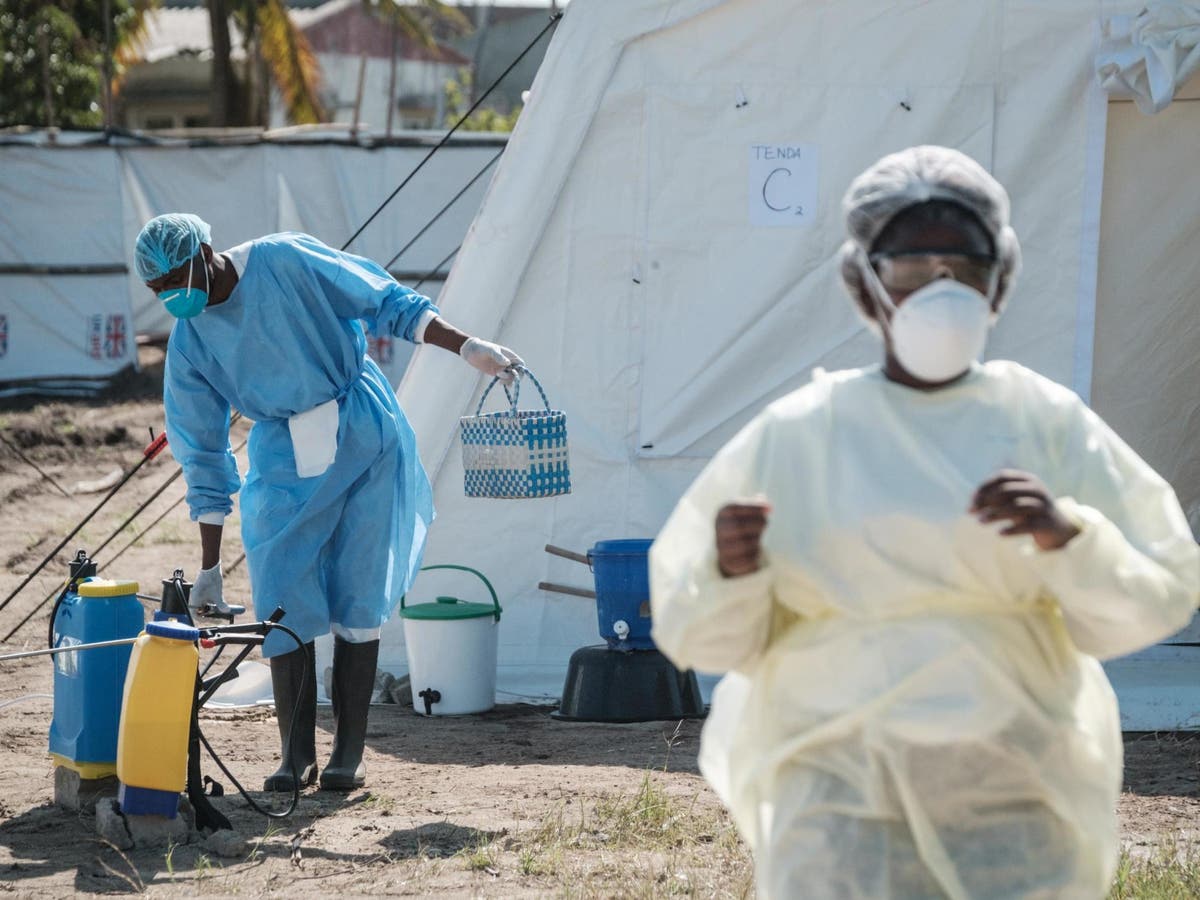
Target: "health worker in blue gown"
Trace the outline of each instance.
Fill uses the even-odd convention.
[[[332,697],[336,726],[332,756],[320,775],[321,788],[346,791],[364,784],[362,758],[369,704],[373,692],[381,627],[419,568],[424,541],[434,515],[430,485],[418,457],[414,434],[387,379],[367,355],[363,321],[376,332],[453,351],[484,374],[510,382],[520,358],[507,348],[465,334],[441,319],[431,300],[398,283],[376,262],[333,249],[305,233],[272,234],[219,253],[212,249],[210,226],[192,214],[167,214],[148,221],[136,239],[136,267],[140,277],[176,318],[166,354],[164,400],[169,445],[183,468],[191,517],[199,523],[202,562],[188,601],[196,611],[228,611],[222,595],[220,548],[224,518],[232,511],[232,495],[241,490],[242,535],[258,618],[281,606],[286,612],[284,622],[306,642],[301,650],[282,632],[272,631],[262,649],[270,661],[283,763],[266,781],[265,790],[287,791],[316,782],[314,638],[333,631]],[[233,408],[255,421],[248,441],[249,469],[243,484],[228,439]]]

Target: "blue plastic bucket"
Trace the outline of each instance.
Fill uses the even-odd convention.
[[[651,627],[648,552],[652,542],[651,538],[598,541],[588,553],[593,572],[600,634],[611,647],[622,649],[654,649],[654,644],[650,636]]]

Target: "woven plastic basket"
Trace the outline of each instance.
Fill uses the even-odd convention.
[[[540,498],[570,493],[570,476],[565,412],[552,409],[541,385],[527,368],[518,365],[516,381],[511,392],[504,386],[510,409],[484,414],[482,409],[488,395],[499,379],[495,377],[481,396],[475,415],[460,417],[460,425],[464,473],[465,496],[504,499]],[[526,376],[533,382],[543,402],[544,410],[522,410],[518,408],[521,381]]]

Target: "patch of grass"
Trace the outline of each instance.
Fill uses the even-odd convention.
[[[1157,846],[1153,855],[1147,858],[1134,858],[1126,850],[1122,851],[1113,885],[1107,900],[1189,900],[1200,896],[1200,855],[1194,845],[1181,846],[1175,839],[1168,838]]]
[[[483,843],[476,846],[462,849],[457,855],[461,857],[469,870],[476,871],[488,871],[494,873],[498,870],[498,853],[496,847],[490,843]]]
[[[102,838],[100,842],[116,853],[129,871],[128,874],[115,868],[102,859],[98,860],[102,868],[111,876],[118,879],[128,885],[131,892],[140,894],[145,892],[146,886],[137,868],[125,853],[113,843]]]
[[[255,841],[247,856],[246,863],[256,863],[262,860],[264,856],[262,849],[263,845],[282,833],[283,829],[276,824],[274,820],[269,820],[263,835]]]
[[[646,772],[635,794],[628,796],[603,795],[596,801],[590,829],[591,835],[596,842],[619,848],[634,847],[645,850],[666,850],[678,846],[687,839],[695,836],[695,823],[690,815],[695,798],[687,808],[665,792],[659,784]]]
[[[667,792],[651,771],[646,773],[634,791],[622,794],[607,793],[578,805],[559,804],[535,826],[506,840],[504,849],[515,855],[515,868],[522,876],[548,879],[569,897],[666,897],[670,896],[749,897],[752,892],[752,867],[749,855],[724,811],[698,803],[700,794],[680,799]]]
[[[370,810],[384,814],[390,814],[395,806],[395,797],[370,792],[362,799],[361,804],[363,809]]]
[[[521,847],[517,854],[518,868],[522,875],[534,877],[555,875],[562,864],[563,858],[561,847],[553,847],[543,850],[536,849],[532,847]]]
[[[200,854],[197,858],[195,864],[195,870],[198,880],[202,880],[211,875],[214,868],[214,864],[211,858],[206,854]]]

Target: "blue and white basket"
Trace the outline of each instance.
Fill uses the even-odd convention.
[[[518,378],[511,393],[504,387],[510,410],[485,414],[481,412],[487,395],[500,379],[494,378],[482,395],[475,415],[460,417],[465,496],[507,499],[548,497],[571,492],[565,412],[551,409],[541,385],[526,367],[516,366]],[[534,383],[544,404],[544,410],[518,410],[521,377],[526,375]]]

